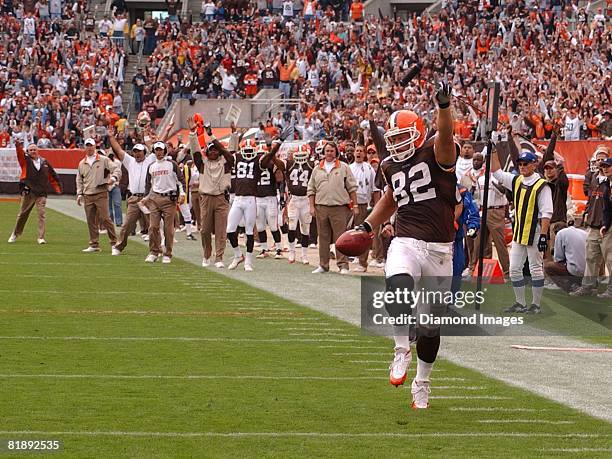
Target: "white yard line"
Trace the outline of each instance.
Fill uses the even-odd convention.
[[[469,395],[461,396],[442,396],[430,395],[429,399],[442,399],[465,400],[513,400],[513,397],[497,396],[473,396]]]
[[[517,342],[516,337],[487,336],[483,337],[444,337],[440,351],[441,357],[501,381],[574,408],[593,416],[612,422],[612,399],[609,395],[609,360],[600,353],[580,353],[560,352],[556,353],[522,352],[509,347]],[[294,302],[360,327],[361,320],[360,299],[361,283],[359,276],[341,276],[331,272],[327,277],[334,287],[321,289],[321,277],[309,274],[313,266],[292,265],[266,260],[255,260],[255,272],[211,270],[232,279],[236,279]],[[526,336],[521,339],[523,345],[544,346],[584,347],[585,343],[576,338],[548,336]],[[84,212],[72,200],[50,197],[47,202],[47,207],[84,221]],[[201,262],[201,252],[180,240],[174,247],[175,256],[199,266]],[[105,247],[102,254],[96,258],[83,256],[83,263],[73,263],[81,267],[87,262],[115,266],[110,260],[110,249]],[[87,244],[87,230],[83,225],[83,244]],[[145,243],[139,238],[134,238],[129,243]],[[21,262],[41,266],[39,262]],[[3,260],[0,264],[15,264]],[[231,255],[227,250],[227,262]],[[149,270],[143,263],[143,271]],[[209,271],[202,269],[203,275]],[[585,391],[584,386],[591,390]]]
[[[31,340],[82,341],[189,341],[232,342],[267,343],[280,343],[303,342],[317,343],[322,342],[335,342],[339,343],[348,342],[362,342],[358,340],[313,339],[304,338],[300,339],[291,339],[275,338],[267,339],[245,338],[206,337],[106,337],[84,336],[60,336],[56,337],[50,336],[0,336],[0,340]]]
[[[543,452],[562,452],[572,453],[595,452],[612,452],[612,448],[552,448],[550,449],[538,449],[538,451]]]
[[[563,420],[555,421],[551,420],[531,419],[481,419],[476,422],[487,424],[537,424],[558,425],[575,424],[574,421]]]
[[[135,380],[233,380],[240,381],[249,379],[254,380],[310,380],[333,381],[372,380],[380,380],[379,377],[358,376],[336,377],[299,375],[293,376],[259,375],[246,375],[242,374],[232,375],[129,375],[97,374],[0,374],[0,379],[104,379]]]
[[[520,408],[513,408],[491,407],[450,407],[449,409],[450,411],[471,412],[530,412],[541,412],[550,411],[547,409],[542,409]]]
[[[534,438],[608,438],[611,436],[606,434],[572,433],[563,434],[553,433],[519,432],[439,432],[417,433],[391,432],[363,432],[359,433],[339,432],[215,432],[211,431],[197,432],[157,432],[151,431],[147,432],[139,431],[60,431],[16,430],[14,431],[0,431],[0,435],[30,435],[53,436],[101,436],[124,437],[175,437],[179,438],[202,437],[265,437],[283,437],[362,438],[413,438],[460,437],[475,438],[481,437]]]

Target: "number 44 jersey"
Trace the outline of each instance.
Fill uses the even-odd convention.
[[[420,148],[410,157],[402,161],[396,161],[388,156],[381,164],[382,172],[386,183],[393,192],[393,197],[398,207],[395,228],[395,234],[399,237],[407,237],[428,242],[453,242],[455,234],[454,224],[455,206],[461,201],[456,184],[455,168],[445,169],[438,164],[435,157],[433,145]]]
[[[286,162],[286,183],[290,194],[294,196],[306,196],[308,184],[315,164],[309,161],[302,164],[299,164],[291,159]]]

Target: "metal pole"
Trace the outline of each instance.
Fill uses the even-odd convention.
[[[482,207],[483,207],[481,223],[481,229],[479,237],[480,241],[478,257],[477,291],[481,291],[482,287],[483,263],[485,245],[487,241],[487,229],[488,207],[488,199],[490,180],[490,168],[492,149],[492,143],[489,135],[486,147],[487,154],[485,161],[485,176],[484,189],[482,201]],[[475,302],[475,309],[479,311],[480,307],[479,302]]]

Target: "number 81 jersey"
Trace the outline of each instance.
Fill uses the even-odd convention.
[[[427,242],[452,242],[455,236],[454,221],[455,207],[461,200],[456,184],[456,177],[453,166],[450,170],[443,169],[437,162],[434,153],[433,145],[420,147],[412,156],[402,161],[396,161],[388,156],[380,165],[386,183],[393,192],[393,197],[398,207],[396,219],[395,234],[400,237],[408,237]]]

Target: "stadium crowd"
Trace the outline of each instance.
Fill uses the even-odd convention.
[[[102,139],[106,134],[106,125],[114,124],[123,129],[126,122],[123,109],[122,88],[128,55],[121,41],[111,38],[113,27],[122,35],[127,23],[125,17],[118,13],[96,25],[93,14],[82,0],[73,3],[56,0],[39,0],[30,11],[24,11],[24,3],[4,0],[0,8],[0,33],[3,39],[0,45],[0,147],[14,146],[16,140],[27,146],[34,143],[43,148],[82,147],[86,128],[90,128]]]
[[[481,112],[486,95],[485,82],[494,79],[502,84],[502,120],[511,123],[515,131],[536,139],[549,138],[556,126],[562,127],[565,140],[608,137],[612,136],[612,122],[609,109],[610,31],[603,9],[591,10],[590,4],[580,8],[568,1],[448,2],[440,12],[431,16],[414,14],[406,21],[364,16],[363,5],[359,0],[349,3],[291,1],[237,5],[228,9],[205,0],[202,6],[202,22],[189,26],[168,22],[159,25],[164,31],[158,37],[144,73],[147,81],[157,88],[142,94],[142,102],[151,115],[173,97],[252,98],[261,88],[279,88],[284,96],[297,101],[272,121],[282,128],[293,116],[304,140],[355,138],[368,113],[381,123],[391,111],[404,107],[415,110],[429,122],[433,121],[430,99],[431,83],[438,77],[446,77],[453,87],[453,94],[467,103],[457,105],[456,133],[462,139],[479,139],[482,135]],[[423,66],[419,76],[411,85],[403,87],[398,83],[416,62]]]

